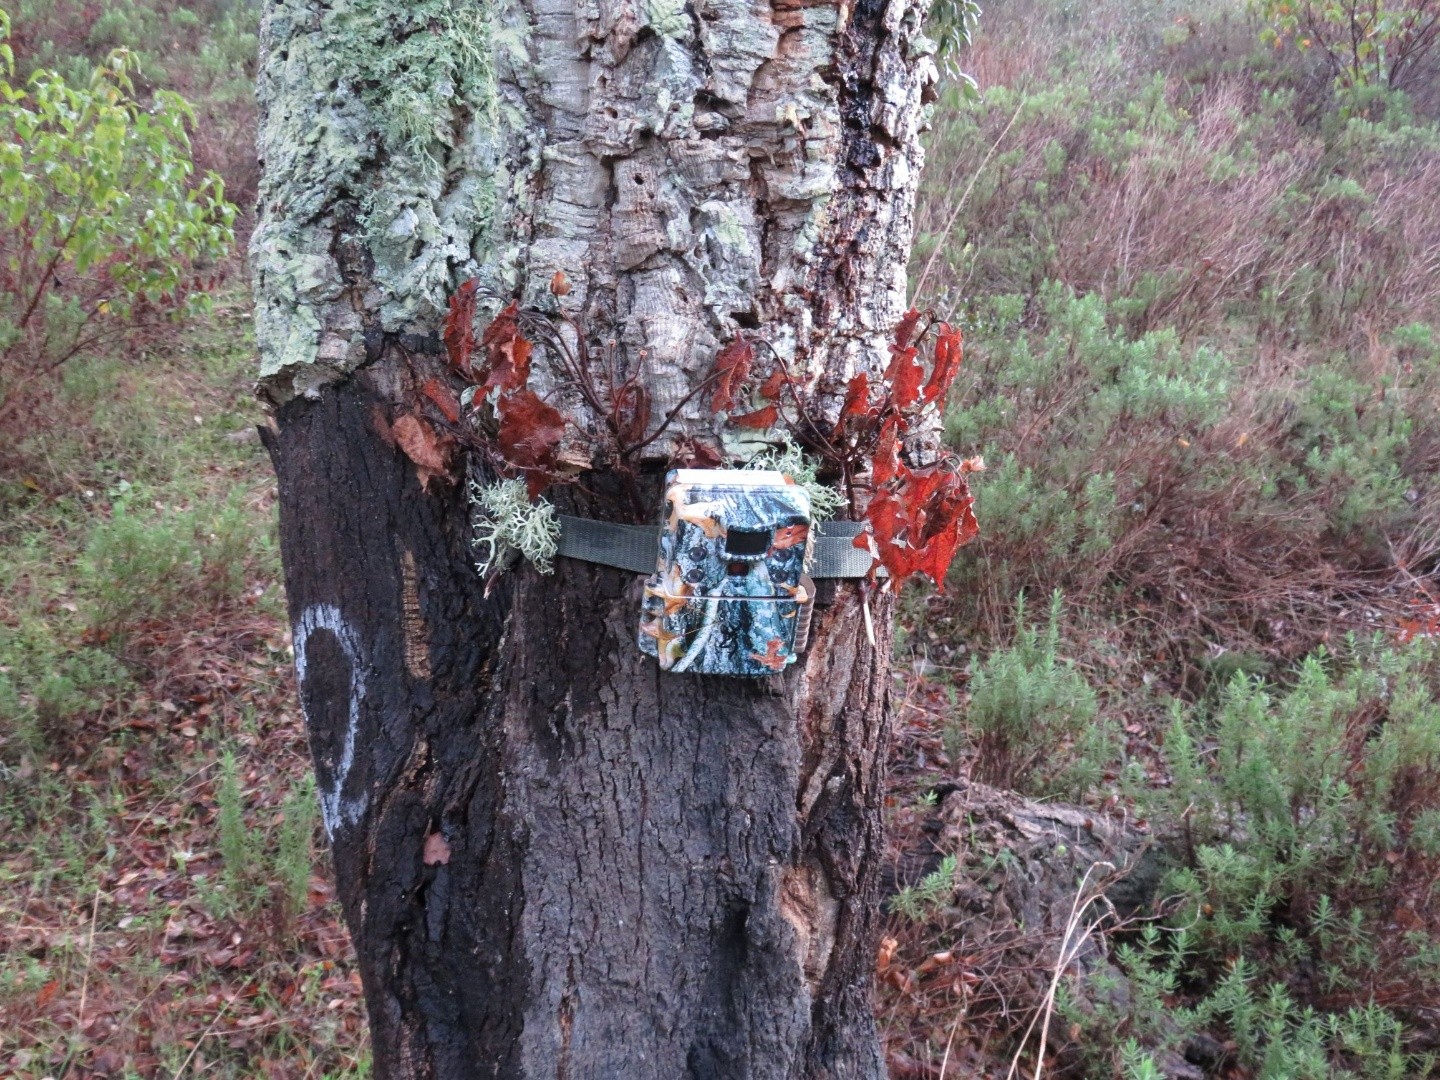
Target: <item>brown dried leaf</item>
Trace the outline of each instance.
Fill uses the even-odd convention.
[[[738,427],[761,430],[771,427],[775,424],[778,418],[778,409],[776,405],[770,404],[760,409],[731,417],[729,421]]]
[[[487,353],[484,371],[479,373],[480,393],[484,394],[497,387],[503,392],[523,389],[528,381],[532,345],[521,333],[519,325],[519,306],[512,300],[484,330],[480,343]]]
[[[886,567],[897,590],[910,575],[926,573],[942,592],[945,576],[957,550],[978,535],[978,525],[973,513],[973,499],[962,470],[945,463],[914,471],[899,463],[893,483],[873,497],[865,513],[874,534],[879,561]]]
[[[712,400],[712,412],[728,412],[734,407],[736,394],[747,378],[753,361],[754,352],[753,347],[742,333],[738,335],[716,355],[715,366],[717,378]]]
[[[911,346],[913,336],[922,316],[918,309],[910,308],[901,318],[895,329],[894,342],[894,347],[902,350]]]
[[[460,403],[453,391],[436,377],[430,377],[425,380],[421,387],[421,391],[440,411],[451,424],[458,424],[460,420]]]
[[[786,371],[777,364],[775,370],[768,376],[759,389],[760,396],[765,400],[778,403],[786,382]]]
[[[723,454],[716,448],[708,444],[700,442],[692,437],[685,437],[677,441],[672,458],[673,466],[679,468],[720,468],[724,462]]]
[[[522,390],[501,398],[499,402],[499,429],[497,435],[497,449],[506,463],[524,474],[532,497],[557,475],[558,451],[564,428],[564,418],[560,412],[545,402],[532,391]]]
[[[397,445],[416,465],[423,489],[427,490],[430,480],[437,477],[448,482],[456,444],[455,440],[449,435],[435,430],[430,424],[414,414],[404,414],[397,418],[390,429]]]

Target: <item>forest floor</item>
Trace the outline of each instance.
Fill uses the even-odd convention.
[[[1,726],[0,845],[0,1076],[106,1076],[353,1077],[367,1074],[363,1004],[350,947],[318,843],[305,735],[298,713],[274,544],[274,477],[253,426],[261,417],[248,387],[255,364],[245,295],[234,292],[175,341],[151,343],[141,364],[81,363],[35,423],[36,437],[20,441],[0,488],[0,675],[28,693],[1,705],[26,706]]]

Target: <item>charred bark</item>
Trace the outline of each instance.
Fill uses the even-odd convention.
[[[386,397],[366,373],[311,400],[296,399],[279,410],[275,447],[280,479],[282,544],[301,686],[343,907],[354,937],[370,1010],[377,1075],[384,1077],[876,1077],[882,1074],[870,1004],[888,682],[888,639],[866,640],[859,585],[845,586],[817,616],[813,644],[803,664],[767,681],[665,674],[634,646],[639,580],[621,571],[561,559],[552,578],[525,568],[503,578],[488,598],[467,557],[464,508],[454,488],[422,490],[411,464],[385,437]],[[880,602],[875,626],[890,621]]]

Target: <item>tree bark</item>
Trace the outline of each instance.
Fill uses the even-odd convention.
[[[300,686],[342,904],[360,957],[378,1077],[882,1077],[871,1005],[892,602],[874,589],[845,583],[817,610],[807,653],[782,675],[758,680],[663,673],[635,647],[641,581],[622,571],[561,559],[548,577],[523,564],[486,584],[473,569],[464,489],[418,473],[390,432],[423,377],[443,374],[438,333],[449,291],[475,277],[498,295],[540,304],[557,269],[573,284],[560,303],[641,376],[654,401],[652,429],[707,376],[719,344],[746,327],[774,346],[822,411],[856,370],[881,377],[888,333],[902,309],[923,97],[933,79],[914,0],[834,8],[785,2],[586,5],[537,0],[488,8],[446,0],[268,0],[263,36],[260,222],[252,246],[264,394],[274,405],[283,556]],[[652,496],[677,438],[703,438],[741,452],[697,394],[647,450],[643,482]],[[554,496],[579,513],[617,518],[627,505],[599,459],[583,482]]]

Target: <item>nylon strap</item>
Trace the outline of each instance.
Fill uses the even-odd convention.
[[[557,551],[559,555],[645,574],[656,571],[660,534],[660,527],[621,524],[558,514],[561,530]],[[867,528],[863,522],[829,521],[813,525],[814,545],[810,575],[816,578],[863,578],[870,570],[873,561],[867,549],[855,547],[853,541]]]

